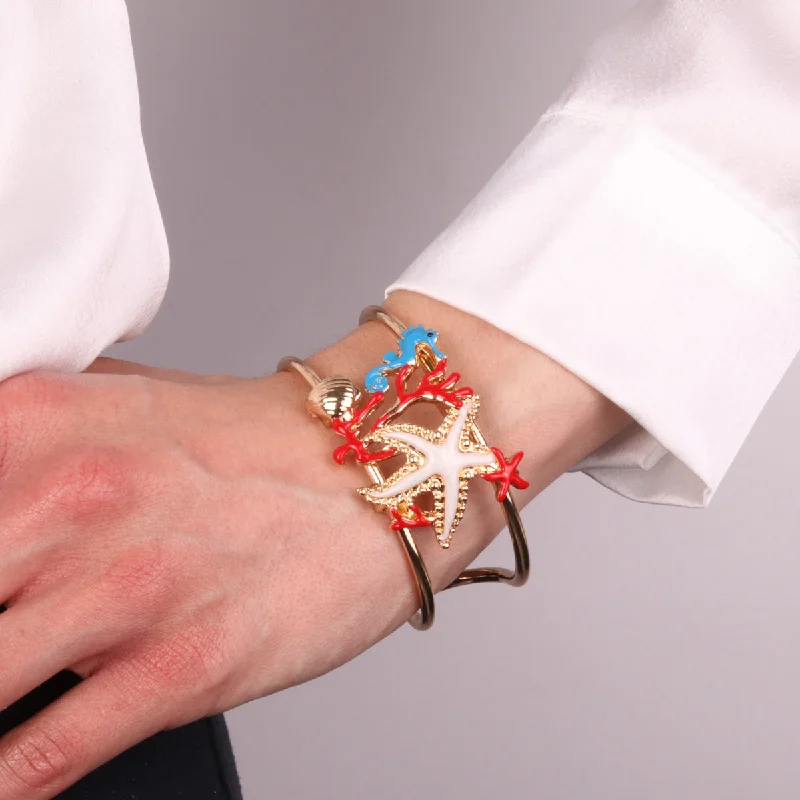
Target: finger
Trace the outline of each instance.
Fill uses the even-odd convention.
[[[132,691],[112,670],[102,669],[97,673],[73,688],[32,718],[0,739],[0,797],[6,800],[50,800],[81,777],[135,744],[167,727],[164,698],[156,692]]]
[[[0,615],[0,698],[0,708],[6,708],[60,671],[80,662],[89,663],[89,659],[117,643],[123,634],[113,632],[112,626],[100,615],[80,612],[63,594],[14,604]]]
[[[85,369],[83,373],[98,373],[123,375],[132,374],[175,381],[186,380],[198,377],[191,373],[179,370],[166,369],[131,361],[101,356],[97,358]]]
[[[201,384],[227,382],[235,379],[227,375],[202,375],[183,370],[162,368],[136,362],[102,356],[97,358],[85,369],[83,373],[126,374],[131,374],[178,383]]]

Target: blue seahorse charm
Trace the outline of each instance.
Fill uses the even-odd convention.
[[[404,366],[416,363],[416,350],[418,345],[425,344],[430,348],[438,359],[446,357],[437,347],[438,332],[434,330],[425,328],[421,325],[406,328],[398,340],[399,353],[388,352],[384,355],[382,364],[370,370],[365,377],[365,387],[369,393],[384,392],[388,390],[389,384],[386,373],[399,369]]]

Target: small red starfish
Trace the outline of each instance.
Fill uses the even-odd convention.
[[[521,489],[527,488],[530,484],[519,475],[517,468],[524,454],[522,450],[513,455],[509,461],[506,461],[504,454],[498,448],[492,447],[491,449],[497,459],[500,466],[499,470],[495,472],[484,474],[481,477],[490,482],[496,482],[501,484],[497,494],[497,498],[500,502],[504,501],[511,486]]]

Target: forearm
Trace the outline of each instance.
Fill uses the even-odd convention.
[[[462,383],[471,386],[482,399],[478,422],[488,441],[510,454],[520,449],[526,453],[519,470],[531,486],[524,491],[516,490],[517,505],[524,505],[560,475],[632,422],[630,416],[593,388],[547,356],[472,315],[417,293],[396,291],[382,305],[409,325],[421,323],[440,332],[439,343],[448,356],[448,366],[462,374]],[[431,537],[416,536],[436,587],[441,589],[482,550],[503,527],[503,517],[488,486],[481,486],[470,492],[467,511],[452,546],[443,552]],[[323,375],[342,374],[359,380],[392,347],[393,334],[380,324],[368,323],[306,361]],[[352,478],[354,487],[364,475],[360,473]],[[330,470],[342,470],[330,460]],[[318,436],[329,435],[320,427]]]

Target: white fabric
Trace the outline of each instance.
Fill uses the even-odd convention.
[[[425,293],[480,316],[550,355],[632,413],[639,427],[609,442],[575,467],[631,499],[690,506],[707,505],[768,399],[800,347],[800,287],[798,249],[800,230],[800,4],[795,0],[646,0],[596,42],[563,94],[473,203],[391,286]],[[35,367],[81,370],[109,344],[143,331],[161,303],[169,270],[166,242],[141,139],[137,93],[126,14],[122,0],[4,0],[0,5],[0,238],[0,379]]]
[[[527,138],[466,210],[387,290],[408,289],[430,295],[479,316],[548,354],[627,410],[638,423],[574,467],[629,499],[685,506],[707,506],[765,404],[800,348],[800,4],[795,0],[664,0],[643,3],[595,43],[560,98],[544,114]]]
[[[166,240],[150,177],[140,131],[138,98],[126,9],[122,0],[1,0],[0,5],[0,271],[0,379],[35,368],[81,371],[109,344],[141,333],[157,311],[166,287],[168,268]]]

